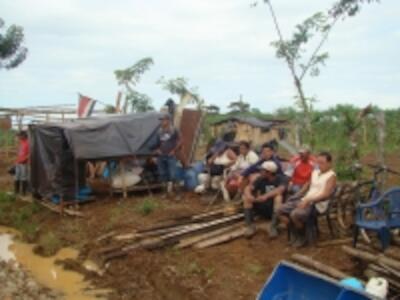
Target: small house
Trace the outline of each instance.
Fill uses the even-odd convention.
[[[211,125],[211,130],[213,138],[223,137],[224,135],[228,135],[233,132],[232,136],[233,140],[237,142],[243,140],[251,142],[254,146],[258,146],[266,142],[274,139],[279,140],[286,140],[289,142],[293,142],[294,138],[293,133],[292,126],[290,122],[286,120],[265,120],[250,116],[251,117],[239,116],[232,116],[216,122]]]

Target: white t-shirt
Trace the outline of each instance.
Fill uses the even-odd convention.
[[[320,170],[314,170],[312,173],[310,186],[308,191],[304,197],[305,198],[302,199],[311,197],[312,198],[317,197],[323,193],[325,189],[326,185],[330,178],[331,178],[336,175],[334,171],[332,170],[326,171],[328,172],[323,173],[322,174]],[[316,208],[320,213],[324,213],[328,207],[329,201],[330,200],[326,200],[324,201],[320,201],[315,204]]]
[[[257,162],[259,159],[258,155],[253,151],[251,149],[245,156],[241,154],[238,157],[235,163],[232,167],[231,170],[234,171],[239,170],[243,170],[247,168],[251,165]]]

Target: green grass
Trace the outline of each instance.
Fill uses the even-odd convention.
[[[17,203],[15,196],[2,192],[0,192],[0,223],[3,225],[12,227],[16,229],[22,233],[23,239],[30,242],[34,240],[38,231],[39,225],[31,218],[40,211],[41,207],[34,203],[30,204],[25,204]]]
[[[258,264],[248,264],[246,267],[247,271],[252,274],[254,275],[258,275],[262,273],[264,271],[264,267],[262,265]]]
[[[161,206],[159,202],[158,202],[154,199],[150,197],[146,198],[142,201],[138,203],[135,207],[136,212],[140,214],[141,215],[145,216],[149,215],[155,211],[155,210],[160,208]]]

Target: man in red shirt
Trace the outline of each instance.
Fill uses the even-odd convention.
[[[310,151],[308,147],[303,147],[299,150],[299,154],[291,159],[290,163],[292,167],[292,171],[293,171],[289,185],[289,193],[297,193],[304,185],[310,181],[311,176],[312,172],[316,167],[315,157],[311,156]]]
[[[15,188],[15,194],[22,193],[20,194],[25,195],[27,190],[28,184],[28,164],[30,152],[29,145],[28,137],[26,131],[20,131],[17,135],[19,144],[18,149],[15,170],[15,180],[14,184]]]

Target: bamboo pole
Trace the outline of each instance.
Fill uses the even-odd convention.
[[[312,268],[318,271],[337,279],[341,279],[349,277],[349,275],[333,267],[326,265],[311,258],[307,256],[298,254],[293,254],[291,257],[292,260],[305,266],[308,267]]]

